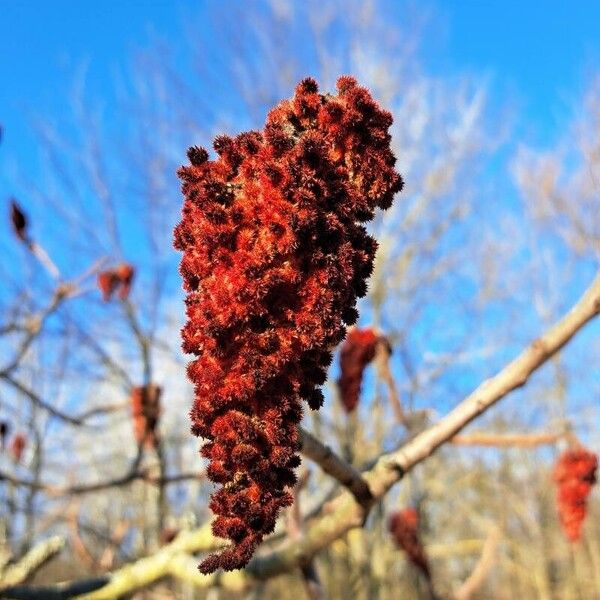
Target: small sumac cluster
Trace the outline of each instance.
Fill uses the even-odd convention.
[[[4,452],[7,448],[14,462],[18,464],[21,460],[27,445],[27,436],[23,433],[17,432],[11,438],[10,436],[12,427],[8,421],[2,420],[0,422],[0,451]]]
[[[570,542],[577,542],[581,537],[582,525],[585,519],[587,507],[587,497],[596,481],[598,465],[598,455],[583,448],[568,449],[560,455],[554,469],[553,478],[557,485],[556,500],[560,521],[565,535]]]
[[[352,328],[348,332],[347,336],[340,350],[340,376],[337,383],[340,394],[340,400],[347,413],[354,412],[359,402],[363,373],[366,367],[374,358],[379,343],[387,343],[387,340],[371,328]]]
[[[127,263],[123,263],[114,268],[102,271],[98,275],[97,280],[98,286],[103,296],[103,301],[108,302],[116,291],[118,295],[121,300],[128,298],[135,274],[135,270],[133,266]]]
[[[138,444],[144,443],[147,447],[156,447],[158,440],[158,433],[157,428],[161,412],[160,398],[162,390],[159,386],[152,384],[131,388],[130,399],[135,438]]]
[[[430,578],[430,571],[427,556],[418,536],[419,520],[419,512],[414,508],[406,508],[402,510],[393,512],[389,517],[388,522],[388,529],[398,548],[402,549],[406,554],[411,563],[417,567],[428,578]]]
[[[15,463],[19,463],[21,461],[22,457],[27,445],[27,439],[24,433],[16,433],[12,438],[10,442],[9,449],[13,459]]]
[[[217,516],[212,531],[234,543],[219,555],[211,555],[199,566],[203,573],[240,568],[246,565],[264,535],[272,532],[280,509],[293,503],[289,488],[297,481],[293,470],[300,464],[298,425],[302,417],[302,399],[314,410],[324,402],[320,386],[325,382],[332,349],[344,338],[346,326],[357,322],[356,299],[365,295],[377,245],[361,223],[373,219],[375,207],[388,208],[402,185],[390,147],[391,114],[381,109],[366,90],[349,76],[338,79],[336,96],[320,94],[315,80],[303,79],[291,100],[284,100],[269,113],[264,130],[243,133],[234,138],[223,135],[213,141],[218,158],[210,162],[207,151],[193,146],[188,153],[191,164],[178,170],[185,199],[182,220],[175,230],[175,247],[184,252],[180,269],[185,284],[188,321],[182,331],[184,351],[198,356],[187,369],[195,388],[195,402],[191,412],[194,433],[207,439],[201,454],[209,460],[208,477],[222,486],[212,496],[210,507]]]

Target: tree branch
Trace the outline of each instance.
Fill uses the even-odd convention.
[[[505,434],[483,433],[478,432],[468,435],[456,435],[450,441],[451,444],[461,446],[478,446],[501,447],[513,447],[530,448],[543,445],[551,445],[556,443],[562,436],[562,434],[556,433],[548,433],[544,432],[540,433],[524,434]]]
[[[47,562],[63,549],[65,542],[62,537],[56,536],[39,543],[30,550],[19,560],[15,564],[10,565],[0,572],[0,594],[3,589],[19,584],[29,578]]]
[[[389,399],[392,408],[397,421],[404,426],[408,426],[406,415],[403,409],[399,393],[392,373],[390,367],[390,358],[391,352],[388,340],[382,339],[377,343],[376,358],[376,364],[379,376],[385,383],[388,389]]]
[[[34,404],[47,412],[51,416],[59,419],[64,422],[74,426],[84,426],[89,418],[102,414],[113,412],[122,408],[123,404],[111,404],[106,406],[93,408],[84,412],[79,415],[71,415],[66,413],[50,404],[35,392],[17,379],[10,373],[1,371],[0,378],[20,393],[29,398]]]
[[[359,504],[368,509],[373,500],[368,484],[363,478],[360,472],[347,462],[336,454],[329,446],[325,445],[307,431],[300,427],[300,435],[302,446],[301,450],[302,454],[319,465],[323,471],[338,481],[350,491],[354,496]]]
[[[498,529],[494,528],[487,537],[481,555],[469,577],[465,580],[454,596],[454,600],[470,600],[475,592],[479,589],[484,582],[493,565],[496,554],[496,550],[500,537],[500,533]]]
[[[8,481],[14,485],[31,489],[43,491],[47,492],[49,496],[54,497],[68,495],[79,495],[91,493],[110,488],[123,486],[138,480],[145,481],[154,485],[167,485],[184,481],[193,480],[203,480],[206,476],[201,472],[196,473],[190,472],[186,472],[158,477],[154,476],[145,470],[131,470],[124,475],[104,481],[67,486],[59,486],[41,482],[34,481],[15,476],[6,472],[0,471],[0,481]]]

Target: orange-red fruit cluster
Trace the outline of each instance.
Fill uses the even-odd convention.
[[[402,510],[393,512],[390,516],[388,522],[388,528],[397,546],[404,551],[409,559],[426,577],[430,578],[430,569],[425,551],[419,539],[418,531],[419,525],[419,512],[414,508],[406,508]]]
[[[350,413],[356,409],[359,401],[364,369],[372,361],[375,356],[378,343],[384,340],[371,328],[362,329],[354,328],[349,331],[340,351],[340,367],[341,375],[337,382],[340,394],[340,399],[346,412]]]
[[[323,403],[322,390],[333,347],[345,337],[345,325],[357,322],[356,299],[366,294],[366,278],[371,274],[377,245],[361,223],[373,218],[375,207],[388,208],[402,185],[390,147],[391,114],[381,109],[366,90],[350,77],[341,77],[337,84],[338,95],[320,95],[316,81],[307,78],[298,85],[293,98],[282,102],[269,113],[264,130],[217,137],[213,144],[219,158],[211,162],[205,149],[192,146],[188,153],[191,164],[179,169],[185,199],[182,220],[175,230],[175,247],[184,252],[180,269],[185,284],[188,321],[182,331],[184,351],[197,356],[187,369],[195,388],[195,402],[191,413],[193,433],[208,439],[201,452],[209,461],[208,476],[222,487],[212,495],[210,507],[217,517],[212,526],[215,534],[234,543],[220,554],[210,556],[199,566],[203,573],[244,567],[265,534],[272,532],[280,509],[293,503],[288,488],[296,483],[294,468],[300,464],[298,425],[302,417],[302,399],[315,409]]]
[[[556,499],[560,521],[566,536],[570,542],[577,542],[581,537],[582,525],[586,515],[587,503],[587,497],[596,481],[598,465],[598,456],[582,447],[565,451],[560,456],[555,466],[553,477],[557,485]]]
[[[103,299],[105,302],[110,300],[114,293],[118,291],[119,298],[123,300],[128,298],[135,273],[135,269],[131,264],[123,263],[115,268],[102,271],[98,274],[97,283],[103,295]]]
[[[24,433],[17,433],[12,437],[9,448],[11,454],[13,459],[17,463],[21,461],[22,456],[26,448],[27,443],[27,439]]]
[[[143,443],[149,447],[156,447],[158,440],[158,433],[157,429],[161,411],[160,399],[162,390],[159,386],[152,384],[145,386],[140,386],[132,388],[130,398],[135,438],[138,444]]]

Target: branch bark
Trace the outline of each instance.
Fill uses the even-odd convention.
[[[30,550],[18,561],[14,564],[10,565],[0,572],[0,597],[2,594],[2,590],[21,583],[34,574],[47,562],[60,552],[66,543],[62,537],[56,536],[39,543]]]
[[[455,594],[454,600],[470,600],[472,597],[483,584],[493,565],[496,555],[496,550],[500,537],[500,533],[498,529],[493,529],[488,536],[485,543],[480,557],[474,569]]]
[[[311,434],[302,428],[300,428],[300,435],[302,446],[301,450],[302,454],[319,465],[323,471],[338,481],[352,493],[358,503],[368,509],[373,500],[368,484],[363,478],[360,472],[347,462],[336,454],[329,446],[325,445]]]
[[[50,497],[73,495],[83,495],[111,488],[124,486],[139,480],[158,486],[164,486],[184,481],[205,479],[205,474],[201,472],[185,472],[171,475],[155,476],[145,470],[132,469],[124,475],[104,481],[67,486],[59,486],[22,478],[0,470],[0,481],[7,481],[16,486],[47,492]]]
[[[562,436],[562,434],[545,432],[528,434],[504,434],[482,433],[477,432],[469,435],[456,435],[450,441],[453,445],[464,446],[514,447],[529,448],[544,445],[550,445],[556,443]]]

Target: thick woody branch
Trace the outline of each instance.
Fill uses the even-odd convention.
[[[5,568],[0,574],[0,597],[2,594],[2,590],[21,583],[33,575],[45,564],[63,549],[65,542],[63,538],[56,536],[48,539],[36,545],[30,550],[17,562]]]
[[[96,578],[62,584],[58,584],[51,586],[16,586],[8,588],[0,593],[0,598],[10,598],[10,600],[67,600],[71,598],[81,598],[83,594],[104,587],[109,581],[108,575]]]
[[[384,492],[399,479],[398,473],[403,473],[425,459],[472,421],[512,391],[525,385],[533,373],[565,345],[589,322],[600,313],[600,274],[571,310],[542,336],[530,344],[522,353],[491,379],[485,381],[444,418],[414,438],[399,450],[381,458],[373,471],[377,481],[376,485],[383,488]],[[374,492],[379,496],[379,489]]]
[[[300,434],[302,446],[301,450],[302,454],[319,465],[323,471],[338,481],[352,493],[358,503],[368,509],[373,500],[368,484],[363,478],[360,472],[347,462],[336,454],[329,446],[325,445],[304,429],[300,428]]]

